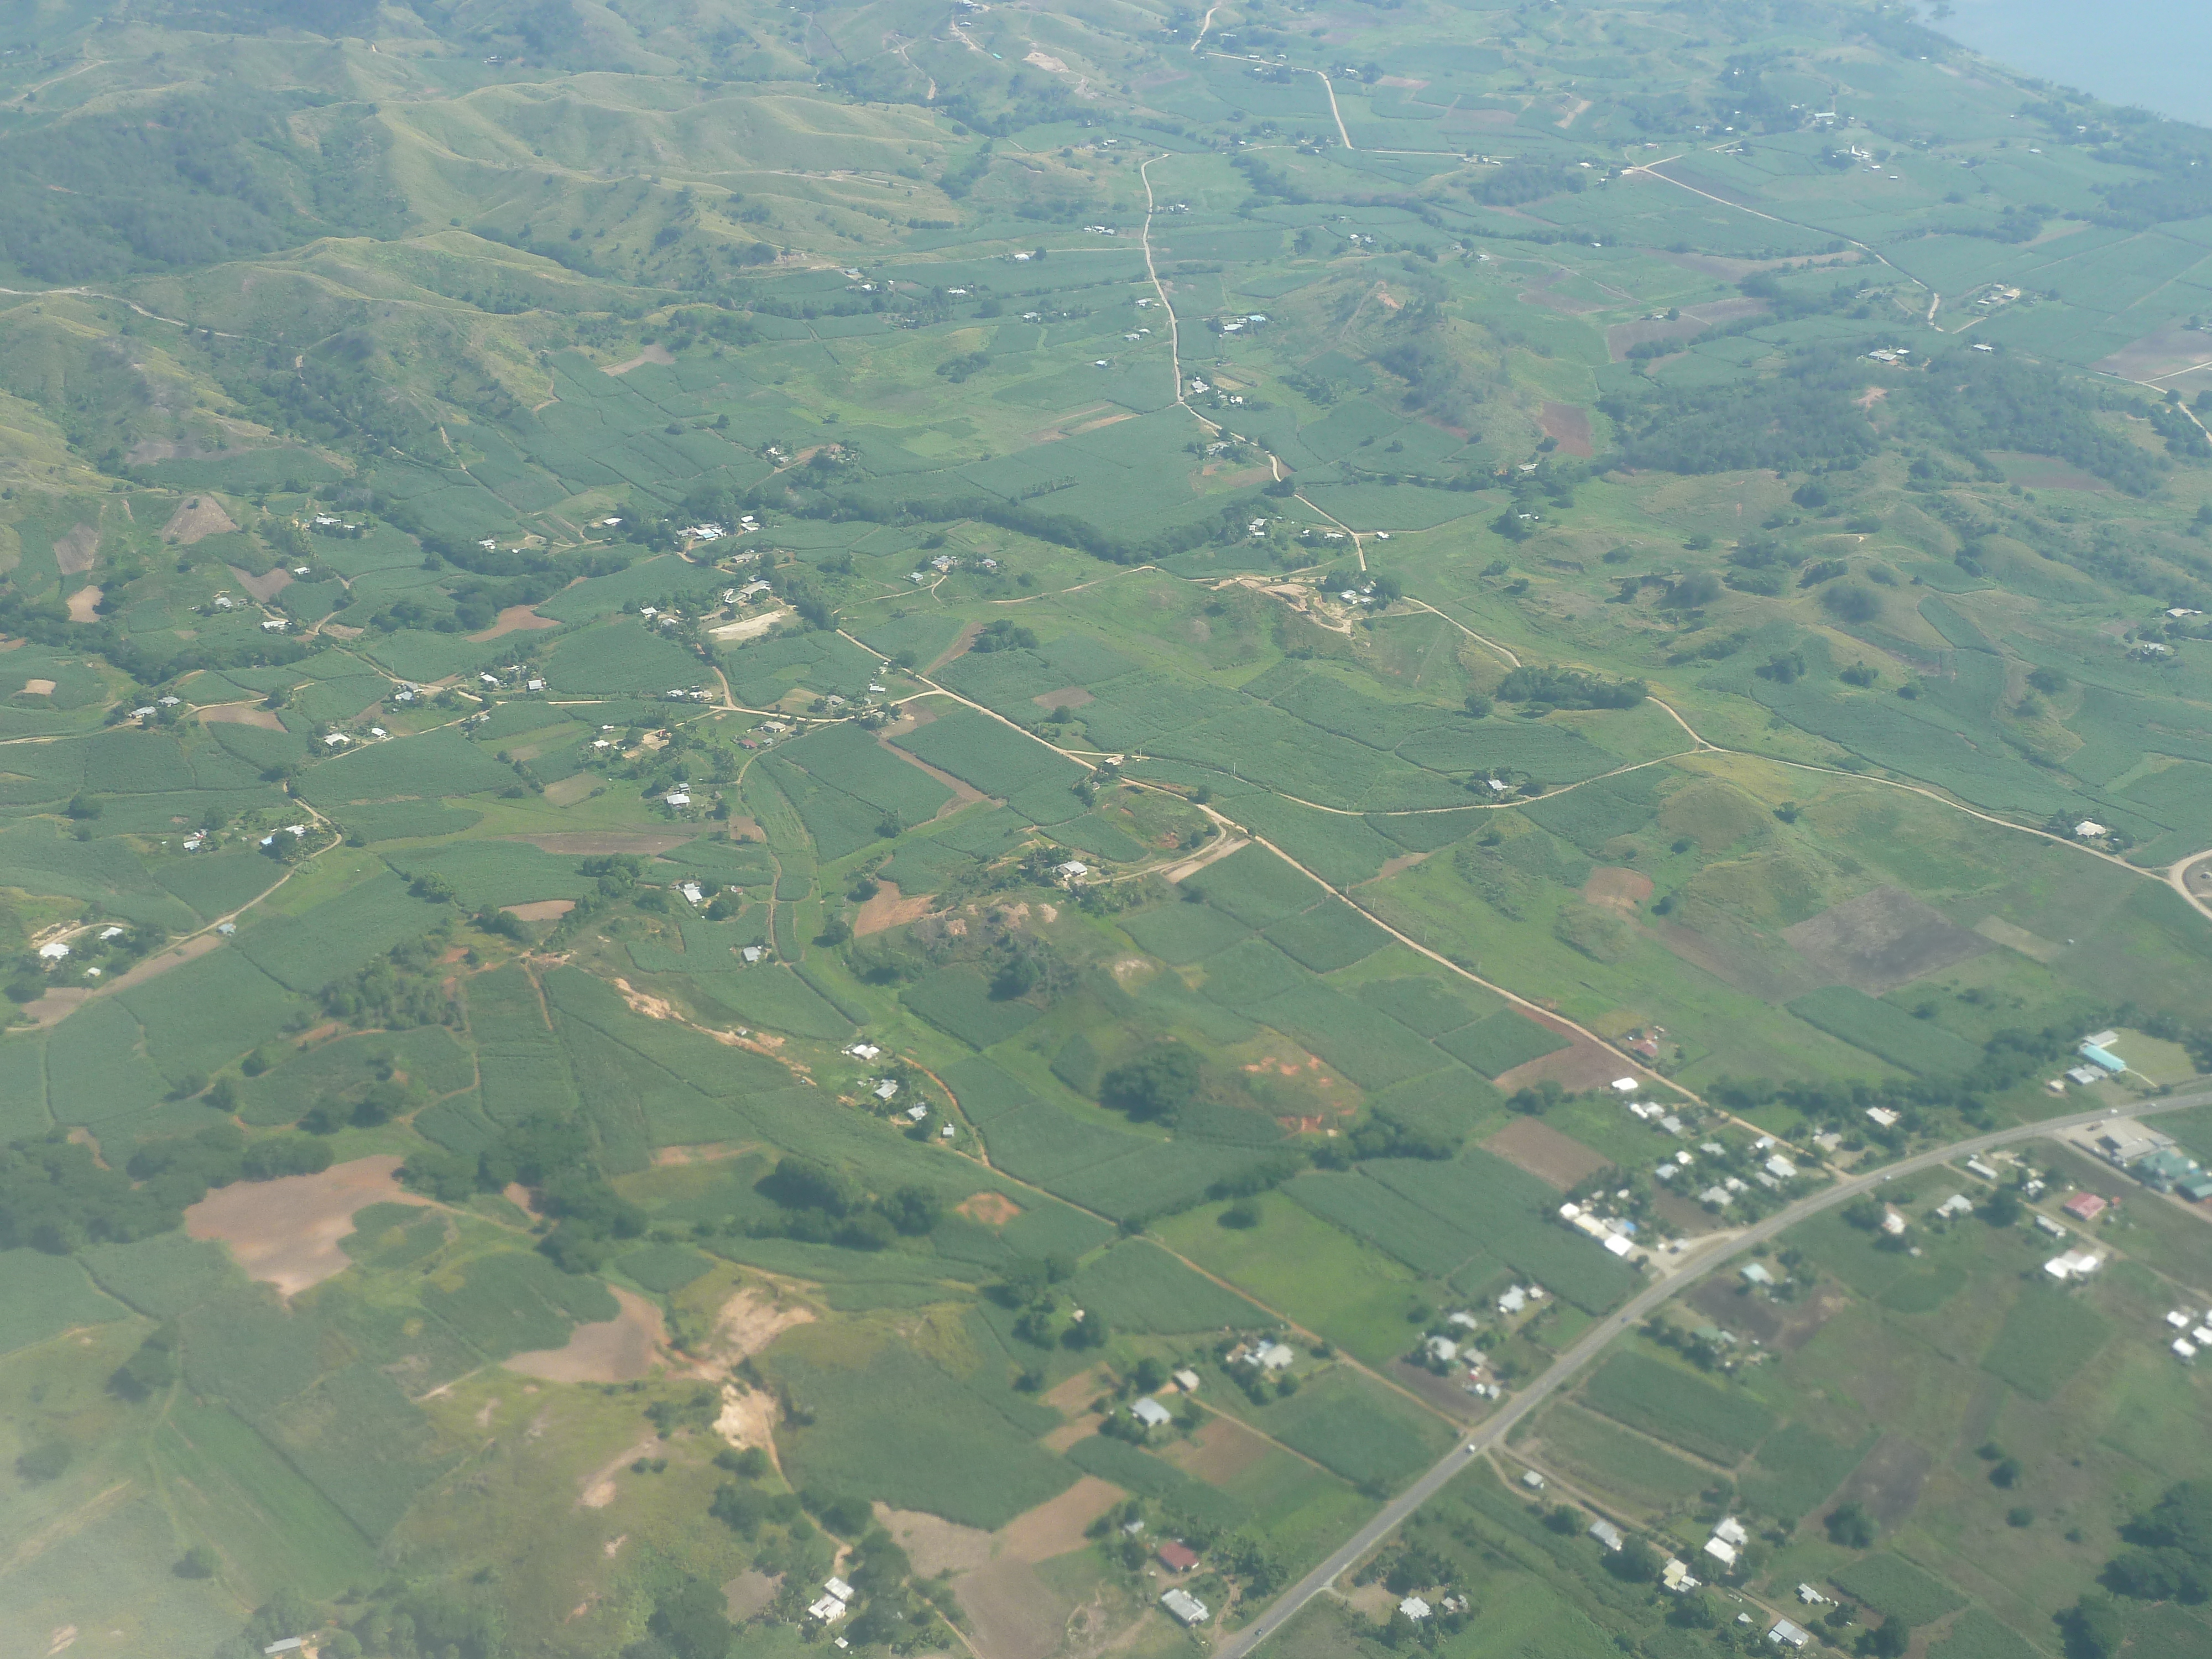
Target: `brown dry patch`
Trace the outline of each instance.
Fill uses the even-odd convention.
[[[1610,1166],[1611,1161],[1585,1145],[1532,1117],[1518,1117],[1481,1143],[1485,1149],[1504,1158],[1562,1191],[1571,1189],[1594,1174]]]
[[[285,729],[281,720],[276,712],[252,703],[232,703],[204,708],[198,711],[204,723],[231,723],[281,732]]]
[[[622,1311],[612,1320],[577,1326],[562,1348],[515,1354],[501,1362],[507,1370],[552,1382],[611,1383],[640,1380],[653,1374],[666,1334],[659,1310],[630,1291],[612,1289]]]
[[[227,567],[234,577],[254,599],[266,603],[291,584],[293,579],[289,570],[280,565],[258,576],[250,574],[240,568],[232,565]]]
[[[513,632],[551,629],[562,625],[556,620],[540,616],[530,605],[514,605],[501,610],[490,629],[468,636],[471,641],[479,642],[491,640]]]
[[[58,572],[64,577],[82,574],[92,568],[95,560],[99,538],[96,526],[90,523],[80,523],[54,542],[52,550]]]
[[[644,346],[636,356],[621,363],[606,367],[601,371],[609,376],[619,377],[648,364],[670,367],[676,360],[665,346],[656,342]]]
[[[647,832],[580,831],[512,836],[501,838],[531,844],[548,853],[567,855],[589,855],[617,854],[656,854],[665,853],[696,839],[695,834]]]
[[[920,711],[913,716],[911,726],[903,720],[884,729],[878,736],[878,745],[902,763],[915,767],[953,792],[953,797],[939,809],[936,817],[950,817],[969,805],[988,799],[979,791],[962,780],[925,762],[913,753],[891,743],[890,739],[930,722],[936,717],[932,711]]]
[[[1561,453],[1586,459],[1593,454],[1590,422],[1588,410],[1577,406],[1547,401],[1541,407],[1538,421],[1546,435],[1554,440]]]
[[[1425,860],[1431,854],[1426,852],[1410,852],[1393,856],[1385,861],[1373,881],[1383,881]]]
[[[1218,1485],[1231,1480],[1263,1458],[1270,1449],[1265,1439],[1231,1418],[1216,1415],[1202,1426],[1194,1441],[1178,1443],[1165,1452],[1166,1458],[1195,1479]]]
[[[900,1510],[878,1502],[872,1506],[877,1518],[909,1557],[918,1577],[933,1577],[941,1571],[971,1572],[988,1565],[994,1555],[994,1534],[927,1512]]]
[[[1069,435],[1083,435],[1135,417],[1131,411],[1122,411],[1096,418],[1071,429]]]
[[[57,683],[51,678],[27,678],[20,695],[41,696],[51,696],[56,689]]]
[[[609,1505],[617,1495],[616,1474],[639,1459],[653,1454],[661,1443],[654,1436],[622,1450],[583,1480],[578,1502],[580,1508],[599,1509]],[[528,1432],[528,1438],[536,1438],[543,1419]]]
[[[654,1150],[650,1161],[654,1167],[668,1167],[715,1161],[738,1157],[757,1149],[759,1142],[729,1144],[702,1144],[665,1146]]]
[[[1071,686],[1054,692],[1038,695],[1030,700],[1036,706],[1048,710],[1064,707],[1073,708],[1085,706],[1095,701],[1093,695],[1082,688]]]
[[[1589,903],[1632,914],[1653,895],[1654,884],[1649,878],[1634,870],[1615,866],[1596,868],[1586,880],[1582,896]]]
[[[1164,878],[1172,883],[1180,883],[1248,844],[1244,837],[1224,834],[1194,857],[1162,872]]]
[[[1564,1023],[1545,1018],[1540,1014],[1531,1016],[1570,1040],[1571,1046],[1515,1067],[1494,1079],[1495,1085],[1508,1094],[1548,1078],[1571,1093],[1597,1089],[1621,1077],[1642,1069],[1592,1039],[1567,1029]]]
[[[781,1405],[774,1395],[726,1381],[722,1385],[722,1405],[714,1424],[714,1431],[733,1448],[757,1447],[765,1452],[772,1464],[781,1473],[773,1430],[781,1415]]]
[[[1074,1602],[1047,1584],[1028,1563],[1011,1559],[994,1562],[955,1581],[956,1596],[971,1620],[974,1649],[981,1659],[1044,1659],[1061,1646]]]
[[[1887,398],[1889,388],[1882,386],[1872,386],[1854,400],[1856,406],[1864,409],[1871,409],[1875,404]]]
[[[403,1160],[395,1155],[381,1155],[336,1164],[321,1173],[222,1187],[185,1212],[185,1231],[193,1238],[221,1240],[252,1278],[272,1284],[288,1298],[343,1271],[350,1262],[337,1243],[352,1231],[354,1213],[374,1203],[391,1202],[425,1205],[429,1202],[400,1188],[395,1175]]]
[[[1092,1400],[1106,1390],[1103,1382],[1101,1368],[1094,1367],[1070,1376],[1042,1396],[1042,1401],[1066,1414],[1082,1413]]]
[[[520,1182],[510,1182],[501,1190],[501,1196],[508,1202],[533,1219],[540,1218],[531,1189]]]
[[[504,911],[526,921],[542,921],[556,920],[566,915],[574,909],[575,902],[568,899],[550,899],[501,907]]]
[[[717,1357],[732,1364],[767,1348],[783,1331],[814,1321],[815,1310],[801,1303],[780,1303],[770,1291],[747,1286],[734,1292],[717,1312],[713,1344]]]
[[[1879,887],[1782,930],[1782,938],[1828,981],[1840,981],[1873,996],[1990,951],[1992,942],[1984,935],[1956,926],[1940,912],[1899,888]]]
[[[1002,1193],[987,1190],[975,1193],[955,1207],[957,1212],[985,1226],[1000,1227],[1009,1223],[1023,1212],[1020,1206]]]
[[[998,1533],[1000,1559],[1032,1563],[1043,1562],[1085,1547],[1085,1528],[1127,1496],[1123,1490],[1097,1477],[1085,1475],[1061,1493],[1015,1518]]]
[[[160,532],[164,541],[189,546],[212,534],[235,532],[239,527],[221,503],[210,496],[204,495],[189,499],[177,507]]]
[[[983,624],[980,620],[966,624],[953,641],[922,671],[926,674],[933,675],[951,661],[966,653],[981,632]]]
[[[862,904],[854,918],[854,931],[856,937],[865,937],[916,921],[927,913],[935,895],[903,896],[896,884],[878,879],[877,894]]]
[[[1033,445],[1062,439],[1079,430],[1088,430],[1089,427],[1077,427],[1075,423],[1113,408],[1109,404],[1094,404],[1055,417],[1049,424],[1030,434],[1026,441]],[[1120,416],[1108,416],[1106,419],[1127,418],[1126,412]]]
[[[87,623],[97,621],[99,614],[97,608],[104,596],[102,589],[97,586],[87,586],[69,595],[66,604],[69,619],[74,623]]]
[[[781,1588],[781,1577],[770,1577],[750,1569],[722,1585],[726,1615],[732,1624],[743,1624],[770,1606]]]
[[[1023,58],[1024,62],[1038,67],[1052,73],[1065,74],[1069,72],[1066,64],[1061,60],[1038,49],[1033,49]]]

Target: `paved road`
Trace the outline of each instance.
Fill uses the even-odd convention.
[[[1500,1443],[1513,1426],[1571,1379],[1618,1335],[1640,1322],[1654,1308],[1730,1260],[1765,1244],[1789,1227],[1895,1178],[2006,1145],[2048,1137],[2061,1130],[2101,1121],[2119,1109],[2106,1108],[1980,1135],[1913,1156],[1808,1195],[1742,1231],[1717,1237],[1586,1333],[1539,1377],[1443,1456],[1429,1471],[1391,1500],[1336,1552],[1277,1599],[1254,1623],[1226,1639],[1215,1651],[1219,1659],[1240,1659],[1280,1627],[1468,1465],[1473,1456]],[[2212,1089],[2154,1100],[2126,1110],[2136,1118],[2212,1103]]]

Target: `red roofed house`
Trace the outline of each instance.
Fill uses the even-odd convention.
[[[2062,1207],[2067,1212],[2085,1222],[2093,1221],[2108,1206],[2107,1200],[2093,1193],[2081,1192],[2065,1201]]]
[[[1157,1559],[1171,1571],[1181,1573],[1197,1565],[1199,1558],[1196,1553],[1180,1541],[1170,1540],[1162,1544],[1156,1552]]]

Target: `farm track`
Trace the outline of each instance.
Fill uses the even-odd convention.
[[[1213,1649],[1217,1659],[1243,1659],[1361,1559],[1466,1467],[1473,1456],[1495,1449],[1515,1426],[1576,1376],[1620,1334],[1632,1328],[1652,1310],[1727,1263],[1773,1238],[1793,1225],[1900,1177],[1961,1158],[2100,1121],[2112,1113],[2109,1108],[1979,1135],[1925,1152],[1814,1194],[1731,1236],[1720,1235],[1693,1261],[1684,1263],[1592,1328],[1537,1378],[1389,1502],[1322,1564],[1276,1599],[1257,1620]],[[2129,1109],[2138,1118],[2212,1103],[2210,1089]]]

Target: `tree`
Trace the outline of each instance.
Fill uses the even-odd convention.
[[[678,1589],[659,1596],[648,1627],[681,1659],[726,1659],[734,1630],[725,1613],[723,1596],[716,1587],[702,1578],[689,1577]]]
[[[1902,1659],[1911,1644],[1912,1627],[1900,1618],[1893,1615],[1886,1617],[1881,1626],[1865,1632],[1857,1645],[1859,1652],[1874,1659]]]
[[[2002,1228],[2011,1227],[2018,1222],[2024,1209],[2018,1193],[2009,1187],[2000,1187],[1991,1193],[1978,1211],[1983,1219],[1990,1225]]]
[[[1631,1537],[1618,1552],[1607,1552],[1605,1565],[1610,1575],[1629,1583],[1648,1583],[1657,1578],[1665,1564],[1665,1557],[1643,1537]]]
[[[2117,1659],[2124,1640],[2124,1621],[2118,1608],[2108,1594],[2094,1589],[2083,1592],[2074,1607],[2057,1617],[2065,1636],[2068,1659]]]
[[[894,1229],[902,1235],[920,1236],[932,1231],[942,1218],[944,1209],[942,1197],[929,1189],[910,1183],[900,1186],[881,1202],[884,1212]]]
[[[175,1565],[174,1571],[177,1576],[186,1578],[204,1579],[213,1577],[220,1567],[220,1561],[215,1551],[206,1544],[196,1544],[186,1550]]]
[[[1199,1055],[1182,1042],[1171,1040],[1155,1046],[1135,1059],[1108,1072],[1101,1080],[1101,1100],[1129,1112],[1132,1115],[1170,1125],[1195,1097],[1201,1079]]]
[[[1864,1549],[1871,1546],[1875,1537],[1875,1525],[1859,1503],[1849,1502],[1838,1506],[1826,1518],[1826,1528],[1831,1540],[1845,1547]]]

